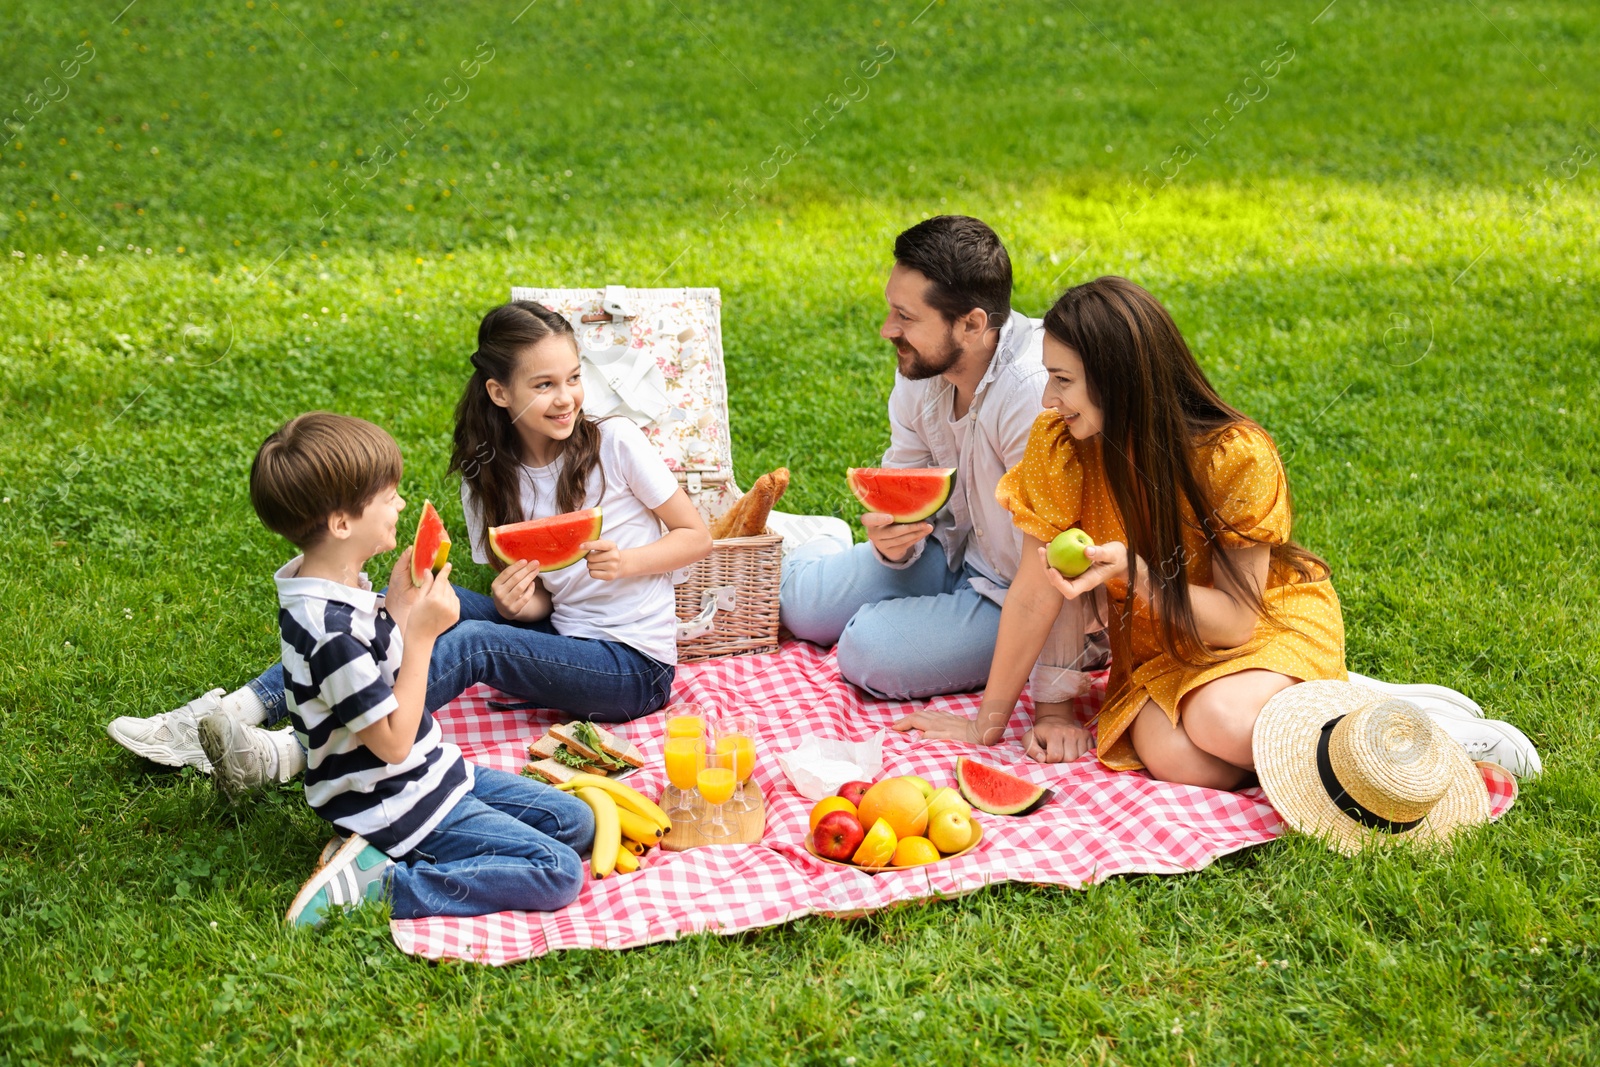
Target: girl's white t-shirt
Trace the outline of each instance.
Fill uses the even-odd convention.
[[[562,636],[592,638],[623,643],[660,662],[677,663],[675,596],[670,572],[604,581],[591,577],[583,560],[561,570],[540,575],[554,603],[550,622]],[[679,487],[675,477],[635,424],[622,416],[601,420],[600,468],[589,474],[584,508],[602,508],[602,539],[611,540],[624,550],[654,543],[663,535],[663,527],[652,511],[665,503]],[[522,503],[525,520],[558,515],[556,481],[565,461],[564,455],[546,467],[522,466]],[[462,501],[475,563],[488,564],[490,556],[482,510],[463,480]]]

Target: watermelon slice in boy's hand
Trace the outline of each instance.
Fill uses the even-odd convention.
[[[598,507],[524,522],[489,528],[488,537],[490,550],[505,564],[528,560],[537,562],[542,573],[563,569],[583,559],[588,553],[579,547],[587,542],[599,539],[602,528],[602,512]]]
[[[422,587],[424,574],[430,570],[436,573],[443,568],[448,559],[451,541],[440,516],[431,501],[425,500],[414,543],[411,561],[411,576],[413,584],[418,587]]]
[[[896,524],[916,523],[931,517],[943,507],[952,491],[955,468],[850,468],[847,473],[849,486],[859,501],[870,511],[888,514]]]

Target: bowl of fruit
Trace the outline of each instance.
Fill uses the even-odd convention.
[[[874,874],[926,865],[966,854],[981,844],[983,827],[972,815],[972,807],[958,790],[949,787],[937,789],[920,776],[900,776],[873,783],[851,782],[842,787],[837,795],[824,798],[813,807],[804,844],[808,852],[824,862]]]

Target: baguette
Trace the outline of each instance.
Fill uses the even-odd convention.
[[[710,530],[711,535],[714,540],[722,540],[736,535],[734,531],[742,527],[742,514],[749,505],[752,494],[746,493],[726,512],[712,523]]]
[[[788,468],[781,468],[759,477],[741,503],[745,505],[740,512],[738,528],[729,536],[742,537],[756,536],[765,532],[769,516],[777,501],[781,498],[788,487],[790,476]]]

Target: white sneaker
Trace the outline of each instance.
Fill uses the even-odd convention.
[[[1446,713],[1465,714],[1472,717],[1483,718],[1484,712],[1481,706],[1463,694],[1447,687],[1430,684],[1402,684],[1386,683],[1348,671],[1349,681],[1400,699],[1426,712],[1440,711]]]
[[[117,718],[107,725],[107,732],[114,741],[136,754],[159,764],[175,767],[192,766],[206,774],[212,773],[212,765],[200,744],[197,731],[199,719],[220,710],[225,690],[219,688],[208,692],[172,711],[144,718],[125,716]]]
[[[1505,721],[1483,718],[1461,713],[1427,709],[1428,716],[1463,746],[1472,760],[1494,762],[1520,778],[1534,778],[1542,772],[1542,762],[1532,741],[1515,726]]]
[[[783,537],[782,556],[786,557],[794,550],[804,545],[823,542],[832,547],[835,552],[849,551],[853,544],[853,538],[849,524],[833,516],[806,516],[784,513],[775,510],[770,513],[768,523],[769,529]],[[818,548],[819,554],[829,554],[824,548]]]
[[[238,800],[272,782],[288,782],[305,769],[306,759],[293,731],[288,729],[270,730],[247,724],[225,710],[218,710],[200,720],[198,727],[199,742],[214,769],[216,784],[229,799]]]

